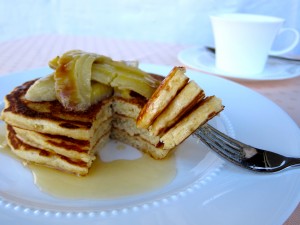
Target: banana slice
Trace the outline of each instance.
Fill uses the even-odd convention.
[[[67,109],[77,111],[83,111],[91,106],[91,68],[93,63],[97,57],[95,54],[88,54],[84,52],[75,50],[66,53],[60,58],[58,60],[58,66],[55,73],[54,77],[55,81],[55,89],[57,98],[63,106]]]
[[[92,82],[91,103],[92,104],[96,104],[96,103],[109,97],[112,96],[113,92],[113,88],[111,86],[105,85],[101,83],[97,82]]]
[[[48,63],[49,67],[53,69],[53,70],[57,70],[56,69],[58,66],[58,61],[60,57],[58,56],[56,56],[56,57],[49,61]]]
[[[127,64],[123,62],[111,61],[108,60],[100,63],[96,60],[92,68],[92,80],[93,80],[122,89],[128,89],[133,91],[145,97],[146,98],[150,98],[154,91],[158,86],[159,82],[147,73],[137,68]]]
[[[27,91],[25,95],[25,98],[28,100],[35,102],[48,101],[52,101],[56,100],[56,96],[55,87],[54,89],[55,84],[54,75],[52,74],[49,75],[36,81]]]

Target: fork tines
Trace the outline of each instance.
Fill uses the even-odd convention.
[[[235,140],[225,135],[208,124],[205,124],[200,127],[194,132],[194,136],[198,137],[200,140],[213,150],[222,155],[231,161],[240,162],[244,159],[245,156],[244,156],[242,144],[241,144]]]

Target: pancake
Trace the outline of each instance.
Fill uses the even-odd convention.
[[[12,152],[18,156],[26,162],[30,163],[34,163],[44,165],[61,171],[75,174],[79,176],[83,176],[88,174],[89,169],[92,164],[92,161],[96,158],[92,155],[91,158],[88,162],[80,160],[75,160],[71,158],[52,152],[40,148],[36,148],[21,141],[17,136],[12,126],[8,125],[7,128],[7,136],[8,144],[11,148]],[[107,143],[109,139],[109,135],[107,134],[100,139],[95,148],[101,148]]]
[[[154,135],[159,135],[163,133],[171,127],[188,111],[196,104],[200,101],[205,97],[204,91],[193,81],[190,81],[178,94],[169,104],[163,112],[157,117],[149,129],[150,129],[150,132]]]
[[[90,140],[98,126],[104,121],[111,117],[112,117],[111,102],[110,98],[107,99],[95,104],[86,111],[72,111],[66,110],[58,101],[36,102],[27,101],[24,96],[29,87],[35,82],[35,80],[24,83],[22,86],[17,87],[9,94],[5,98],[5,107],[2,113],[2,120],[11,125],[19,127],[28,130],[32,130],[38,132],[56,135],[66,136],[72,138],[82,140]]]
[[[151,97],[141,111],[137,120],[137,126],[141,128],[148,128],[152,124],[155,119],[166,107],[187,83],[189,78],[185,76],[185,67],[174,67],[167,77],[166,77],[155,91]]]
[[[23,142],[27,144],[37,148],[41,148],[47,151],[53,151],[61,155],[71,158],[81,160],[86,162],[90,161],[94,154],[93,149],[95,149],[95,145],[100,141],[100,139],[110,133],[111,127],[111,123],[112,119],[109,119],[101,123],[99,127],[96,131],[91,140],[81,140],[70,138],[65,136],[57,135],[53,135],[44,133],[34,132],[36,131],[21,129],[23,128],[14,127],[14,130],[18,138]]]
[[[159,146],[156,146],[152,144],[147,140],[143,139],[140,135],[134,136],[130,135],[126,130],[122,130],[117,128],[113,128],[115,129],[112,129],[111,138],[118,140],[135,148],[138,149],[143,152],[150,155],[153,159],[160,160],[165,158],[171,153],[169,152],[173,149],[165,150]]]
[[[160,140],[164,143],[163,148],[166,149],[171,149],[183,142],[186,138],[190,136],[198,127],[204,124],[215,116],[224,109],[220,99],[214,96],[210,96],[201,101],[195,106],[193,110],[180,119],[180,121],[163,135]]]
[[[160,137],[160,147],[167,151],[172,149],[181,143],[188,137],[199,127],[218,114],[224,109],[221,99],[214,96],[205,97],[204,91],[193,81],[187,82],[184,68],[178,67],[174,67],[173,69],[156,90],[141,111],[137,119],[137,126],[140,128],[147,128],[152,135]]]
[[[0,117],[7,123],[8,143],[14,153],[26,161],[46,165],[60,170],[79,175],[86,175],[95,157],[96,149],[106,144],[109,139],[111,127],[112,115],[112,109],[111,107],[112,101],[110,97],[92,106],[87,110],[83,112],[78,112],[66,110],[58,101],[51,101],[33,102],[28,100],[24,97],[27,91],[36,80],[32,80],[25,83],[17,87],[9,94],[5,98],[5,107]]]

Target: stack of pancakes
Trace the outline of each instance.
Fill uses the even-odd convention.
[[[5,108],[2,113],[2,118],[7,124],[7,137],[8,143],[14,153],[29,162],[33,162],[77,174],[78,175],[84,175],[88,173],[88,170],[95,158],[95,150],[105,145],[109,139],[112,118],[111,99],[104,100],[90,107],[87,111],[81,112],[67,111],[58,101],[38,102],[32,102],[27,100],[24,96],[29,88],[35,81],[29,81],[20,86],[15,88],[5,99]]]
[[[26,161],[44,165],[79,175],[86,175],[94,159],[97,152],[110,138],[115,139],[130,145],[150,155],[156,159],[163,159],[178,145],[194,132],[197,128],[223,110],[222,102],[216,97],[205,97],[204,91],[194,82],[185,76],[185,68],[176,66],[162,82],[162,77],[151,75],[161,83],[150,99],[144,97],[132,91],[125,95],[116,88],[113,95],[91,106],[86,111],[72,111],[65,109],[59,101],[48,101],[34,102],[26,99],[25,94],[35,81],[29,81],[14,89],[5,99],[5,107],[1,116],[7,125],[7,135],[8,143],[14,153]]]

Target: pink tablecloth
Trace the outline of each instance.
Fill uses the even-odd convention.
[[[0,43],[0,60],[1,64],[0,69],[0,76],[10,73],[41,67],[47,66],[50,59],[70,49],[80,49],[110,56],[115,59],[130,60],[138,60],[143,63],[150,63],[162,65],[181,65],[177,58],[177,54],[182,50],[191,46],[186,46],[173,44],[146,42],[141,42],[125,40],[118,40],[93,37],[73,36],[42,35],[4,42]],[[300,76],[295,78],[278,81],[243,81],[237,80],[235,81],[258,92],[270,99],[277,104],[290,115],[293,120],[300,126]],[[300,224],[300,204],[285,223],[285,225],[296,225]]]

